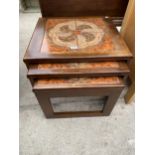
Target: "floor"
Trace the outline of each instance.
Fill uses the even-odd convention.
[[[110,117],[102,117],[80,118],[53,119],[46,119],[43,114],[40,108],[34,95],[31,90],[31,86],[26,76],[27,70],[22,60],[25,51],[30,39],[36,23],[39,16],[41,15],[38,13],[26,13],[24,14],[20,13],[20,47],[19,51],[20,57],[20,118],[20,155],[134,155],[134,103],[129,105],[125,105],[122,95],[118,101]]]

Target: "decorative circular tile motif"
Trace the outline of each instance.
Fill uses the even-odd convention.
[[[48,34],[49,39],[55,44],[59,46],[66,47],[67,47],[74,50],[75,49],[82,49],[87,47],[92,46],[99,44],[102,39],[104,35],[104,33],[102,29],[101,29],[96,25],[92,23],[83,21],[76,21],[76,24],[74,21],[71,21],[67,22],[58,24],[53,28],[49,29]]]

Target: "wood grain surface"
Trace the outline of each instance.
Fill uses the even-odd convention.
[[[31,79],[32,79],[32,81],[37,78],[65,78],[70,77],[74,78],[81,77],[88,77],[113,76],[127,76],[129,73],[130,72],[128,67],[126,63],[124,62],[92,62],[88,63],[55,63],[46,64],[30,65],[29,68],[27,76]]]
[[[129,48],[133,55],[133,59],[130,61],[129,65],[130,71],[131,71],[129,75],[131,80],[131,83],[125,96],[125,101],[126,103],[130,103],[134,100],[135,92],[135,0],[130,0],[129,2],[125,16],[121,30],[121,34]]]
[[[35,89],[44,88],[42,89],[46,88],[50,88],[50,89],[54,88],[58,89],[65,88],[70,88],[75,87],[73,88],[80,87],[91,87],[96,86],[100,87],[101,85],[101,87],[105,85],[111,86],[112,85],[118,85],[122,84],[122,79],[118,77],[99,77],[97,78],[76,78],[60,79],[40,79],[35,81],[34,86]]]

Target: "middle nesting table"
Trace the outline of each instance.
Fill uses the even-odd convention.
[[[98,77],[119,76],[123,78],[125,78],[127,75],[128,77],[129,69],[126,63],[124,62],[89,62],[85,63],[60,63],[42,64],[29,65],[29,70],[27,75],[33,85],[35,79],[42,78],[71,78],[90,77]]]

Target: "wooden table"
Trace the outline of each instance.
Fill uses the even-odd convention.
[[[33,90],[44,113],[47,118],[63,117],[92,116],[106,116],[110,114],[121,92],[125,86],[126,79],[130,71],[128,67],[128,63],[131,59],[132,55],[122,38],[113,24],[106,22],[102,17],[86,17],[70,18],[64,17],[66,18],[41,18],[39,19],[28,47],[24,57],[24,61],[28,69],[28,77],[32,85]],[[94,111],[71,111],[55,112],[51,101],[53,97],[72,97],[75,96],[104,96],[104,105],[100,110]]]

